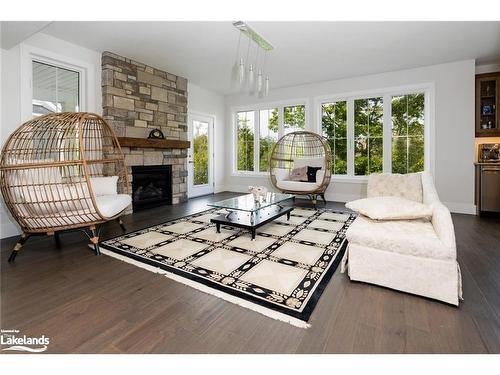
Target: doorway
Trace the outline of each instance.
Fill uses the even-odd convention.
[[[190,113],[188,116],[188,135],[191,145],[188,151],[188,197],[193,197],[210,194],[214,193],[214,152],[213,148],[214,120],[212,116]]]

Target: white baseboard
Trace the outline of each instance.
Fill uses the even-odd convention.
[[[467,214],[476,215],[476,206],[473,204],[462,203],[452,202],[442,202],[451,212],[456,213]]]
[[[21,232],[19,227],[15,224],[8,221],[3,221],[2,217],[2,222],[0,228],[0,238],[5,238],[19,235]]]
[[[450,211],[454,213],[468,214],[475,215],[476,213],[476,207],[474,204],[451,202],[442,202]],[[355,194],[348,194],[328,193],[324,194],[327,201],[340,202],[347,202],[352,201],[358,199],[364,198],[365,197]],[[220,191],[227,191],[234,192],[247,193],[248,191],[246,186],[238,185],[224,185]]]

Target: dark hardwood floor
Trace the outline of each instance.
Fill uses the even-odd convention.
[[[367,284],[352,282],[338,269],[323,294],[310,320],[311,328],[301,329],[264,316],[145,270],[104,255],[93,256],[82,233],[75,232],[61,234],[62,249],[56,249],[52,238],[42,237],[30,239],[13,264],[8,264],[7,260],[16,238],[1,240],[1,329],[17,329],[29,336],[47,335],[50,339],[48,352],[55,353],[447,353],[500,353],[500,219],[453,214],[457,239],[459,260],[463,278],[464,300],[458,308],[427,299]],[[123,217],[129,231],[145,227],[206,209],[206,203],[235,195],[229,192],[193,199],[182,205],[156,208]],[[122,233],[117,223],[108,223],[103,229],[102,238],[108,238]],[[342,203],[328,203],[329,207],[342,208]]]

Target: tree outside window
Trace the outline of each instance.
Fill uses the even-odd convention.
[[[368,175],[372,173],[382,172],[383,168],[383,97],[373,97],[375,98],[361,99],[354,100],[354,132],[355,146],[354,169],[355,175]]]
[[[208,137],[209,125],[207,122],[193,121],[193,162],[194,176],[193,183],[195,186],[208,184],[209,180],[209,162],[208,158],[209,154],[208,146]]]
[[[269,171],[269,161],[270,155],[274,146],[278,140],[278,107],[273,109],[265,110],[260,110],[259,115],[259,172],[265,172]]]
[[[324,103],[322,105],[322,126],[323,136],[326,137],[329,144],[332,155],[332,164],[331,166],[332,174],[343,175],[347,174],[347,101],[338,101],[340,102]]]
[[[254,111],[237,112],[237,171],[254,171],[254,145],[255,123],[255,115]]]
[[[424,111],[425,95],[422,93],[397,96],[392,96],[392,113],[391,117],[392,121],[392,173],[406,173],[419,172],[424,170]]]
[[[287,134],[291,132],[305,129],[305,105],[297,105],[295,106],[288,106],[284,107],[283,111],[284,119],[283,123],[284,133]]]

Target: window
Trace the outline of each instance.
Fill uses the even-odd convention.
[[[383,168],[383,97],[375,97],[377,98],[359,99],[354,101],[354,132],[355,146],[354,169],[355,175],[366,175],[378,172],[382,172]]]
[[[255,123],[255,111],[237,112],[237,171],[254,171],[254,145]]]
[[[327,138],[332,154],[332,164],[331,166],[332,174],[343,175],[347,174],[347,101],[338,101],[340,102],[324,103],[322,105],[322,135]]]
[[[32,116],[37,116],[49,113],[72,111],[73,112],[79,111],[80,105],[80,73],[75,71],[44,63],[37,61],[32,61],[32,68],[33,95],[32,100]]]
[[[392,97],[392,111],[391,115],[392,129],[392,173],[405,173],[418,172],[424,170],[424,106],[425,98],[423,93],[409,95],[395,96]]]
[[[278,128],[279,124],[278,119],[278,107],[271,110],[260,110],[259,115],[259,171],[264,172],[269,171],[269,161],[270,155],[275,144],[278,140]]]
[[[264,173],[269,171],[269,158],[274,146],[280,137],[286,133],[306,128],[306,121],[305,104],[298,104],[288,106],[272,106],[250,110],[239,111],[235,113],[235,130],[236,134],[235,139],[235,172],[249,172]]]
[[[305,127],[305,105],[297,105],[295,106],[288,106],[284,107],[284,119],[283,123],[284,133],[287,134],[294,131],[303,130]]]
[[[350,176],[366,176],[372,173],[390,172],[403,174],[424,171],[429,156],[426,156],[426,129],[428,125],[426,117],[426,97],[428,93],[425,89],[417,91],[387,92],[382,94],[358,97],[354,96],[327,100],[320,102],[321,132],[328,141],[332,154],[332,174]]]
[[[200,185],[205,185],[209,183],[209,146],[208,142],[209,126],[209,122],[193,120],[193,168],[194,170],[193,185],[197,186]]]

